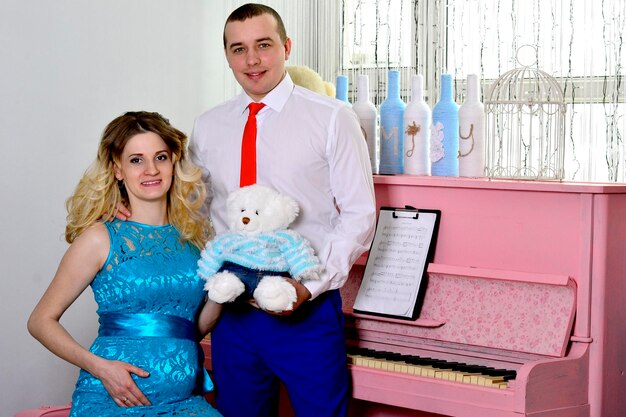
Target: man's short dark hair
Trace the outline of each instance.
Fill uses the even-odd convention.
[[[247,3],[237,8],[230,14],[225,23],[223,34],[223,43],[225,49],[227,42],[225,32],[226,25],[231,22],[237,21],[241,22],[251,18],[265,14],[268,14],[274,17],[277,23],[277,28],[280,38],[283,43],[287,40],[287,36],[285,27],[281,17],[273,8],[262,4],[252,3]]]

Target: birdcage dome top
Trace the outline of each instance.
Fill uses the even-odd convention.
[[[552,76],[544,71],[534,67],[537,61],[506,72],[497,79],[492,85],[485,99],[485,103],[501,104],[562,104],[564,101],[563,91],[558,81]],[[521,58],[522,46],[517,53],[517,62],[521,64]]]

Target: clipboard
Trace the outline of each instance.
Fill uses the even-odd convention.
[[[427,268],[429,263],[433,261],[441,214],[441,210],[421,209],[408,206],[403,208],[381,207],[378,218],[374,237],[366,263],[363,279],[354,302],[354,312],[388,317],[399,319],[414,320],[418,318],[422,305],[427,284]]]

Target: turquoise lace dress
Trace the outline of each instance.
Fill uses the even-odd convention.
[[[203,374],[200,366],[201,356],[195,336],[195,318],[204,301],[203,282],[196,274],[199,252],[194,246],[181,244],[177,230],[172,226],[150,226],[128,221],[114,220],[106,223],[112,245],[108,258],[91,285],[98,307],[100,327],[98,336],[89,350],[102,357],[128,362],[151,373],[146,379],[132,375],[138,386],[151,402],[152,406],[119,407],[108,394],[100,381],[81,369],[72,400],[71,417],[143,416],[221,416],[218,412],[207,403],[198,390],[198,382]]]

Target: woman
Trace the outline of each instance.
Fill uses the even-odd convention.
[[[70,244],[50,285],[29,318],[28,327],[31,334],[56,355],[81,368],[72,401],[71,416],[164,415],[197,416],[220,416],[201,396],[212,385],[201,365],[202,357],[197,337],[207,333],[217,320],[220,310],[219,305],[204,301],[203,282],[196,274],[199,251],[210,235],[209,222],[200,212],[206,192],[200,178],[200,170],[187,159],[187,138],[158,113],[129,112],[113,120],[104,131],[96,160],[80,181],[74,194],[67,202],[68,216],[66,239]],[[100,327],[98,336],[88,351],[78,344],[59,322],[61,316],[90,284],[98,306]],[[114,219],[116,205],[122,201],[132,209],[132,216],[125,222]]]

